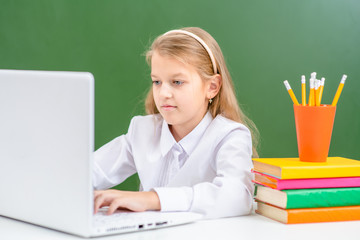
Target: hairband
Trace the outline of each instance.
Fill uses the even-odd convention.
[[[206,43],[199,37],[193,33],[189,32],[190,31],[180,30],[171,30],[167,32],[162,35],[166,35],[172,33],[182,33],[186,35],[190,36],[197,40],[206,50],[211,60],[213,67],[214,74],[217,74],[217,69],[215,59],[212,52]]]

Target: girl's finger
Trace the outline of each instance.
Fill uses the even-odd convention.
[[[109,208],[107,212],[107,215],[110,215],[114,213],[118,208],[122,206],[122,202],[121,199],[115,199],[117,200],[113,200],[109,206]]]
[[[105,199],[105,196],[102,194],[100,194],[96,196],[94,200],[94,213],[96,214],[98,210],[102,205]]]
[[[102,193],[104,191],[99,190],[95,190],[94,193],[94,199]]]

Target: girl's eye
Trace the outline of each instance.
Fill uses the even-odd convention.
[[[184,83],[181,81],[175,80],[174,83],[176,85],[182,85]]]
[[[160,85],[160,81],[154,80],[151,82],[155,85]]]

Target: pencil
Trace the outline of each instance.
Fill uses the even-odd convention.
[[[343,75],[337,90],[332,103],[331,106],[336,106],[337,103],[341,94],[343,88],[345,83],[345,81],[347,77],[347,75],[343,74],[345,75]]]
[[[315,101],[314,97],[315,93],[315,86],[316,72],[312,72],[314,73],[311,73],[310,82],[310,88],[309,99],[308,103],[309,101],[309,106],[313,106],[315,105]]]
[[[299,105],[299,104],[290,86],[290,85],[286,79],[284,82],[284,84],[292,100],[295,105]]]
[[[310,79],[310,87],[309,102],[309,106],[314,106],[314,96],[315,92],[314,87],[314,83],[315,79],[311,78]]]
[[[324,87],[325,81],[325,78],[321,78],[320,87],[320,88],[318,99],[319,105],[320,107],[321,103]]]
[[[302,75],[301,78],[302,94],[302,106],[306,106],[306,80],[304,75]]]
[[[320,87],[320,83],[321,81],[317,79],[315,81],[315,93],[314,97],[315,101],[315,106],[320,106],[319,99]]]

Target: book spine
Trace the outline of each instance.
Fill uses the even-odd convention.
[[[338,157],[329,157],[325,163],[317,163],[317,164],[305,162],[300,162],[298,158],[253,158],[254,170],[260,172],[273,176],[280,179],[300,179],[323,178],[355,177],[360,177],[360,161]]]
[[[254,171],[255,175],[255,179],[253,182],[261,185],[270,187],[271,188],[280,190],[291,189],[299,189],[320,188],[333,188],[356,187],[360,187],[360,177],[350,177],[336,178],[302,179],[278,179],[274,177],[261,173]]]
[[[301,209],[296,209],[286,210],[288,214],[288,222],[286,222],[290,224],[303,223],[329,222],[340,221],[347,221],[360,220],[360,206],[347,206],[345,207],[335,207],[323,208]]]
[[[349,206],[360,205],[360,188],[327,188],[323,189],[307,189],[281,190],[287,194],[287,209],[306,208],[332,207],[339,206]]]
[[[357,167],[349,166],[336,166],[324,168],[317,166],[312,167],[314,168],[298,168],[294,167],[290,168],[282,168],[281,172],[281,176],[278,177],[281,179],[299,179],[320,178],[325,178],[348,177],[359,177],[360,167],[356,166]]]
[[[360,178],[358,177],[351,177],[347,178],[332,178],[310,179],[303,179],[283,180],[279,180],[277,184],[279,185],[277,186],[279,190],[284,189],[297,189],[318,188],[335,188],[356,187],[360,187]]]

